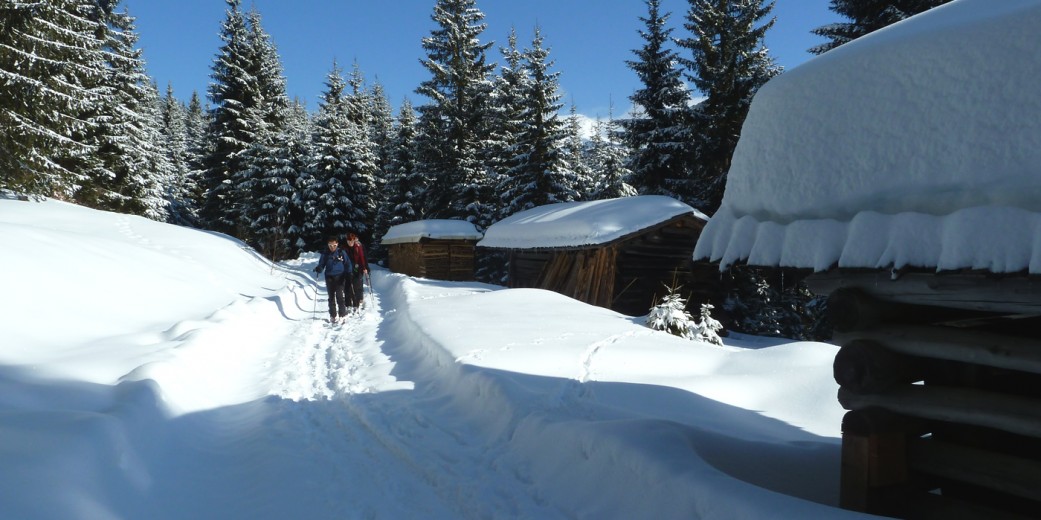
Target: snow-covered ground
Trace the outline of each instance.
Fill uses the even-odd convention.
[[[841,414],[830,366],[836,348],[826,344],[731,337],[724,348],[692,342],[647,329],[634,319],[543,291],[414,279],[375,268],[365,310],[342,326],[325,324],[325,291],[310,275],[315,255],[274,266],[230,238],[52,201],[37,203],[0,200],[0,331],[0,508],[3,518],[176,519],[515,518],[678,518],[733,519],[862,517],[837,508]]]

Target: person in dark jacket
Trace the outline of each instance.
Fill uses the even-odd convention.
[[[327,250],[322,251],[318,264],[313,271],[318,274],[325,272],[325,278],[328,295],[328,304],[331,323],[346,317],[347,313],[344,281],[353,270],[351,261],[345,250],[339,248],[339,240],[335,237],[330,237],[327,241]]]
[[[350,301],[349,303],[353,311],[358,311],[362,305],[364,294],[364,278],[368,273],[368,266],[363,248],[356,234],[352,232],[347,234],[347,242],[346,251],[353,265],[353,272],[348,275],[345,280],[345,291]]]

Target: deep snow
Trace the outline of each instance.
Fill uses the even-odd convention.
[[[830,369],[835,346],[738,336],[720,347],[683,340],[639,325],[641,321],[544,291],[416,279],[374,268],[365,311],[340,327],[322,322],[325,291],[310,275],[316,255],[274,266],[230,238],[52,201],[40,203],[0,200],[0,278],[5,291],[0,313],[0,506],[4,518],[221,518],[628,518],[842,518],[863,516],[837,509],[841,411]]]
[[[956,0],[858,39],[819,56],[771,80],[755,95],[736,148],[721,209],[709,220],[694,255],[720,261],[722,267],[742,261],[758,265],[779,265],[824,270],[834,266],[855,268],[926,267],[939,270],[980,269],[995,272],[1041,272],[1041,179],[1036,172],[1041,160],[1041,98],[1035,94],[1041,74],[1037,28],[1041,23],[1041,4],[1035,0]]]

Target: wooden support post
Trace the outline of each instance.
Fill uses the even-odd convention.
[[[903,499],[906,495],[909,478],[906,457],[907,424],[899,416],[878,409],[847,412],[843,419],[842,430],[842,453],[840,483],[840,508],[876,514],[889,515],[896,514]]]

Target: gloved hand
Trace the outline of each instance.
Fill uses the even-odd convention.
[[[320,273],[320,269],[319,267],[315,267],[313,270],[316,274]]]

